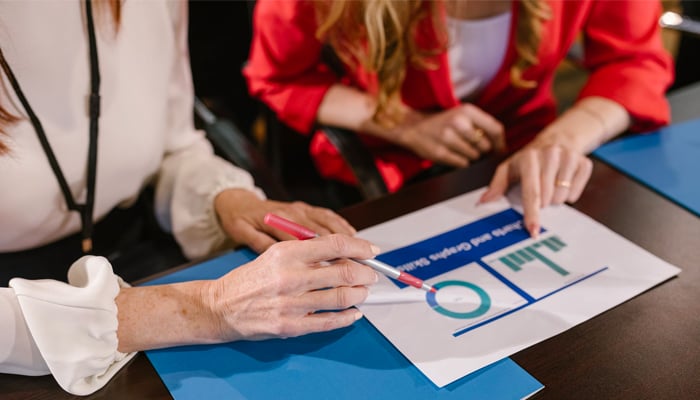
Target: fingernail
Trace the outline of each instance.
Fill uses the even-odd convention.
[[[371,250],[374,255],[378,255],[381,251],[379,247],[373,244],[371,246]]]
[[[354,317],[355,321],[356,321],[362,318],[363,316],[363,314],[361,312],[357,311],[356,313],[355,311]]]
[[[375,279],[374,281],[375,283],[378,282],[379,278],[379,274],[375,272]]]
[[[479,200],[480,203],[485,203],[490,201],[494,199],[495,196],[491,188],[488,188],[482,195]]]
[[[529,230],[532,238],[534,239],[538,239],[540,230],[539,226],[535,223],[531,223],[529,226]]]

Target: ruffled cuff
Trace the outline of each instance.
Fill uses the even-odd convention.
[[[51,280],[28,280],[16,278],[10,281],[10,285],[14,290],[27,326],[37,347],[50,371],[60,386],[66,391],[76,395],[87,395],[101,388],[132,358],[135,353],[124,354],[118,351],[116,297],[122,287],[129,286],[114,274],[108,261],[103,257],[86,256],[76,261],[71,267],[68,274],[68,284]]]
[[[256,187],[250,174],[217,157],[212,156],[194,159],[181,166],[174,184],[171,208],[172,231],[186,256],[191,259],[202,257],[227,247],[232,247],[233,243],[224,231],[214,208],[214,198],[224,190],[238,188],[245,189],[253,192],[261,198],[265,198],[264,193]]]

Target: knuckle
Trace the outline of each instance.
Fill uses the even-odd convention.
[[[328,331],[332,330],[336,328],[338,324],[337,323],[336,318],[328,318],[323,321],[322,326],[322,330],[324,331]]]
[[[336,218],[337,216],[337,214],[331,210],[326,208],[317,208],[317,209],[320,215],[321,214],[324,219]]]
[[[527,148],[523,148],[518,152],[512,155],[507,161],[514,167],[518,170],[522,169],[535,160],[535,154],[533,149]]]
[[[545,154],[549,157],[552,158],[556,158],[560,156],[563,150],[561,146],[557,144],[553,144],[546,146],[544,149]]]
[[[351,288],[345,287],[340,287],[335,290],[336,292],[336,304],[338,308],[343,309],[350,307],[354,304],[352,300],[351,292]]]
[[[298,335],[297,329],[291,321],[287,318],[278,318],[276,326],[276,336],[283,338],[293,337]]]
[[[328,240],[330,241],[330,247],[334,253],[341,254],[345,254],[347,248],[347,244],[342,235],[337,234],[333,234],[328,236]]]
[[[355,287],[354,289],[357,295],[357,300],[356,298],[355,304],[358,304],[365,301],[369,294],[369,290],[367,287],[363,286],[358,286],[360,287]]]
[[[273,293],[277,294],[285,292],[285,291],[290,284],[288,280],[287,275],[281,265],[277,264],[275,267],[275,273],[270,275],[268,283],[270,286]]]
[[[435,158],[439,160],[442,160],[446,158],[447,154],[447,150],[445,147],[441,146],[435,149],[433,153]]]
[[[593,163],[591,159],[587,157],[583,157],[582,162],[582,167],[587,171],[592,171],[593,167]]]
[[[260,258],[266,260],[272,265],[276,265],[283,257],[283,242],[278,242],[270,246],[263,254]]]
[[[473,104],[469,103],[466,103],[462,105],[461,109],[465,114],[469,114],[473,112],[474,112],[475,108],[476,108]]]
[[[460,113],[455,115],[453,119],[453,125],[459,132],[466,133],[474,128],[472,122],[468,116],[462,113]]]
[[[293,201],[291,204],[292,207],[302,209],[303,209],[309,206],[305,203],[301,201]]]
[[[357,270],[354,266],[346,262],[342,262],[338,267],[338,272],[340,281],[345,285],[353,285],[357,277]]]
[[[324,331],[329,331],[337,329],[346,326],[350,325],[351,321],[340,313],[333,313],[324,319],[321,325],[321,329]]]
[[[495,131],[494,133],[498,136],[504,136],[505,134],[505,128],[503,124],[499,121],[495,119],[492,119],[494,123],[495,127]]]
[[[274,265],[278,265],[284,263],[288,258],[288,254],[292,251],[293,241],[280,241],[272,244],[266,252],[269,256]]]
[[[562,147],[559,143],[550,143],[545,146],[545,147],[551,151],[559,151],[563,149],[563,145]]]
[[[534,148],[530,147],[525,147],[521,152],[521,157],[526,160],[534,160],[537,156],[538,150]]]
[[[453,136],[454,134],[454,130],[445,128],[440,131],[438,136],[442,142],[446,142],[450,140]]]
[[[558,154],[554,147],[550,145],[548,145],[535,150],[532,154],[532,160],[530,161],[536,162],[541,165],[551,163],[558,159]]]
[[[533,200],[534,200],[538,205],[541,199],[541,192],[539,186],[531,185],[533,186],[526,186],[523,187],[524,195],[529,198]]]
[[[285,328],[285,324],[282,317],[276,316],[269,320],[268,326],[268,330],[269,334],[278,337],[282,336]]]
[[[536,149],[528,148],[523,155],[524,161],[530,164],[538,162],[539,156],[538,152]]]
[[[444,125],[445,127],[449,127],[454,126],[455,121],[457,120],[457,116],[460,114],[456,112],[449,112],[445,118]]]

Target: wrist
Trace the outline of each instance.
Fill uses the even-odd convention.
[[[580,154],[587,154],[599,145],[607,135],[605,130],[605,126],[596,118],[592,116],[587,112],[578,107],[573,107],[548,126],[533,140],[533,144],[538,145],[558,145],[572,152]]]
[[[142,287],[123,288],[115,300],[117,305],[118,331],[118,351],[125,353],[167,347],[195,344],[217,343],[222,341],[221,324],[212,306],[211,294],[214,289],[210,281],[192,281],[180,283]]]
[[[419,122],[425,118],[423,114],[402,104],[397,106],[396,110],[389,115],[381,116],[377,119],[373,118],[363,122],[361,125],[361,131],[372,135],[401,146],[406,147],[410,146],[411,133]]]
[[[200,281],[201,284],[196,297],[195,302],[200,305],[201,315],[203,319],[203,325],[210,341],[213,343],[223,342],[229,340],[225,333],[224,312],[222,312],[223,296],[224,290],[222,286],[223,284],[221,279],[216,280]]]
[[[544,130],[531,142],[530,146],[538,147],[555,146],[559,146],[571,152],[582,154],[585,154],[584,145],[576,131],[569,130],[566,126],[561,127],[553,125],[549,126]]]

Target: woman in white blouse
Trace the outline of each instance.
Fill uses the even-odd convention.
[[[266,201],[247,173],[214,156],[209,142],[192,126],[192,89],[186,44],[186,2],[140,1],[68,2],[5,2],[0,5],[0,43],[3,65],[0,98],[0,254],[19,254],[81,232],[85,252],[90,252],[93,219],[96,224],[116,208],[131,206],[148,183],[156,182],[155,208],[160,225],[172,232],[188,258],[200,257],[224,247],[243,243],[264,254],[216,281],[200,281],[171,285],[131,288],[115,274],[107,258],[87,255],[75,261],[68,273],[68,284],[53,280],[11,279],[9,287],[0,289],[0,373],[39,375],[51,373],[65,390],[75,394],[88,394],[102,387],[136,351],[176,345],[292,336],[349,325],[361,316],[358,311],[348,308],[364,300],[368,286],[377,280],[377,274],[367,267],[352,263],[347,258],[372,258],[379,250],[370,243],[344,235],[328,235],[312,240],[275,243],[277,239],[291,238],[264,226],[261,219],[268,210],[278,212],[324,233],[355,233],[348,223],[330,211],[305,205]],[[345,310],[316,314],[316,310]]]

